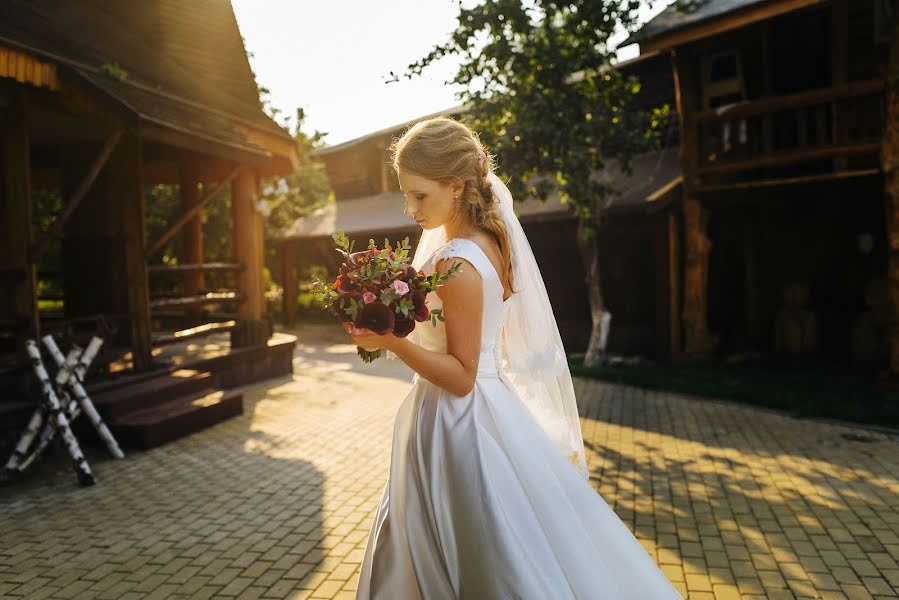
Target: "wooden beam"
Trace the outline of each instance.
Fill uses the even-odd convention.
[[[716,344],[716,339],[709,331],[707,314],[708,294],[708,276],[709,260],[712,244],[707,235],[708,212],[696,196],[684,195],[684,232],[685,248],[683,319],[685,352],[692,357],[699,358],[710,356]]]
[[[860,170],[845,171],[804,176],[766,179],[713,185],[705,185],[695,188],[696,194],[706,194],[748,189],[755,189],[824,182],[874,176],[881,173],[880,169],[858,169]]]
[[[240,294],[233,292],[210,292],[208,293],[183,297],[169,298],[154,300],[150,302],[150,307],[154,309],[162,308],[187,307],[224,302],[243,302],[245,298],[244,294]]]
[[[107,139],[91,167],[78,187],[67,201],[60,215],[56,218],[43,236],[32,248],[30,252],[30,262],[37,263],[49,247],[50,242],[61,234],[65,224],[92,186],[100,172],[106,164],[110,156],[124,134],[124,128],[120,128]]]
[[[40,326],[36,294],[37,285],[35,264],[29,261],[29,250],[32,239],[32,219],[30,149],[26,115],[27,109],[24,94],[19,91],[13,93],[5,122],[0,122],[0,184],[4,185],[0,193],[0,214],[6,230],[0,233],[0,264],[10,271],[19,271],[15,282],[6,289],[12,290],[12,298],[0,299],[0,305],[6,304],[12,314],[0,316],[23,325],[17,332],[17,353],[20,361],[27,359],[25,344],[26,338],[39,339]]]
[[[236,260],[245,265],[245,269],[238,275],[238,291],[246,299],[238,308],[239,326],[232,334],[232,346],[255,345],[266,342],[267,325],[262,321],[265,308],[262,271],[264,264],[262,232],[262,217],[254,206],[258,196],[258,182],[256,173],[249,169],[242,169],[232,184],[232,204],[234,231],[234,251]]]
[[[198,271],[202,272],[219,271],[241,271],[244,267],[239,263],[194,263],[192,264],[158,265],[152,265],[147,268],[150,273],[169,273],[194,272]]]
[[[211,200],[227,187],[238,175],[244,167],[241,164],[233,168],[225,178],[216,185],[213,189],[206,193],[188,210],[183,213],[169,228],[151,248],[147,253],[146,258],[149,258],[156,253],[189,221]]]
[[[849,9],[847,0],[832,0],[831,11],[831,65],[832,69],[831,84],[835,86],[844,86],[848,80],[849,46]],[[832,143],[836,145],[846,144],[848,140],[847,112],[839,102],[840,98],[834,98],[830,105],[831,113]],[[833,161],[833,170],[845,170],[849,164],[845,157],[836,157]]]
[[[702,123],[729,120],[798,108],[811,106],[854,97],[874,95],[883,92],[884,84],[882,79],[844,83],[834,86],[785,95],[768,97],[753,101],[735,104],[723,110],[710,109],[699,112],[696,116],[696,121]]]
[[[777,166],[828,158],[863,155],[872,155],[877,156],[881,147],[880,143],[872,142],[873,143],[856,144],[837,146],[811,147],[776,153],[740,161],[731,161],[702,165],[697,170],[699,174],[724,173],[729,173],[773,166]]]
[[[149,291],[146,262],[144,257],[145,241],[144,204],[145,200],[142,167],[142,145],[137,133],[128,133],[124,137],[116,154],[113,168],[110,173],[112,185],[110,192],[119,204],[121,212],[121,223],[124,245],[125,281],[127,288],[127,300],[131,332],[130,338],[135,371],[149,370],[152,366]]]
[[[698,81],[696,77],[695,60],[689,52],[679,51],[671,51],[671,58],[675,96],[680,126],[681,148],[681,174],[685,191],[689,194],[695,183],[699,153],[698,127],[696,122]]]
[[[202,223],[202,217],[198,212],[194,212],[192,218],[185,222],[182,238],[182,259],[185,263],[196,264],[202,264],[204,259],[204,245]],[[180,170],[180,183],[179,187],[181,208],[183,213],[191,212],[196,204],[201,200],[198,188],[200,181],[190,162],[182,162]],[[205,288],[204,272],[200,269],[187,272],[182,282],[185,295],[195,295]]]
[[[202,135],[198,132],[181,129],[175,129],[172,124],[161,122],[149,122],[145,120],[142,123],[142,138],[146,141],[158,142],[167,145],[192,151],[197,153],[216,157],[238,163],[266,167],[271,161],[271,157],[268,153],[237,145],[226,144],[212,137]]]
[[[723,17],[672,32],[640,44],[641,54],[657,51],[670,49],[726,32],[743,27],[781,15],[824,3],[828,0],[780,0],[773,2],[767,2],[755,7],[737,11]]]
[[[292,326],[295,322],[296,315],[298,286],[295,265],[296,244],[294,240],[286,240],[281,243],[279,248],[281,261],[281,277],[283,292],[282,296],[283,306],[283,318],[286,325]]]
[[[190,328],[173,332],[172,334],[154,339],[154,347],[177,343],[181,342],[185,340],[234,329],[236,325],[236,321],[232,320],[227,321],[213,322],[200,325]]]

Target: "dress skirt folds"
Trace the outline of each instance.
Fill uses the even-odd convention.
[[[560,451],[530,415],[501,366],[497,323],[503,322],[502,286],[487,256],[471,240],[458,240],[454,255],[470,261],[485,279],[484,327],[477,379],[469,395],[457,396],[417,375],[395,418],[389,475],[371,527],[356,596],[360,600],[547,599],[683,600],[640,543],[568,458]],[[445,351],[445,331],[426,322],[418,325],[419,342],[432,349]]]

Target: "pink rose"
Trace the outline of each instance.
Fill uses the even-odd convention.
[[[363,300],[365,304],[369,304],[377,300],[377,296],[373,293],[369,292],[367,292],[363,294]]]
[[[406,294],[410,291],[409,285],[405,282],[399,279],[393,281],[392,286],[396,293],[402,296]]]

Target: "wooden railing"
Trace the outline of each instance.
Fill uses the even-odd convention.
[[[241,272],[245,267],[239,263],[198,263],[196,264],[156,265],[151,265],[147,268],[149,273],[175,273],[228,271]]]
[[[700,111],[695,116],[698,132],[698,162],[697,171],[699,175],[724,174],[826,159],[840,159],[863,155],[876,155],[880,147],[879,140],[882,129],[881,110],[883,83],[880,79],[847,83],[831,87],[737,103],[715,109]]]

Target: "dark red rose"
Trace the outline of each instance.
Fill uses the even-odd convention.
[[[384,335],[393,331],[395,324],[395,316],[393,311],[386,305],[379,301],[375,301],[365,305],[359,313],[354,323],[357,328],[366,328],[380,335]]]
[[[337,313],[338,317],[341,322],[348,322],[352,320],[348,314],[341,308],[341,298],[337,297],[332,304],[332,308],[335,313]]]
[[[393,332],[396,337],[403,338],[413,331],[415,327],[415,320],[408,318],[396,318]]]
[[[421,307],[416,309],[414,313],[414,320],[421,322],[427,321],[430,317],[430,312],[427,306],[423,304]]]
[[[416,311],[420,310],[425,304],[427,294],[423,290],[414,289],[409,292],[409,297],[412,301]]]
[[[406,282],[410,281],[416,277],[417,273],[414,268],[410,266],[404,270],[399,273],[398,278]]]

